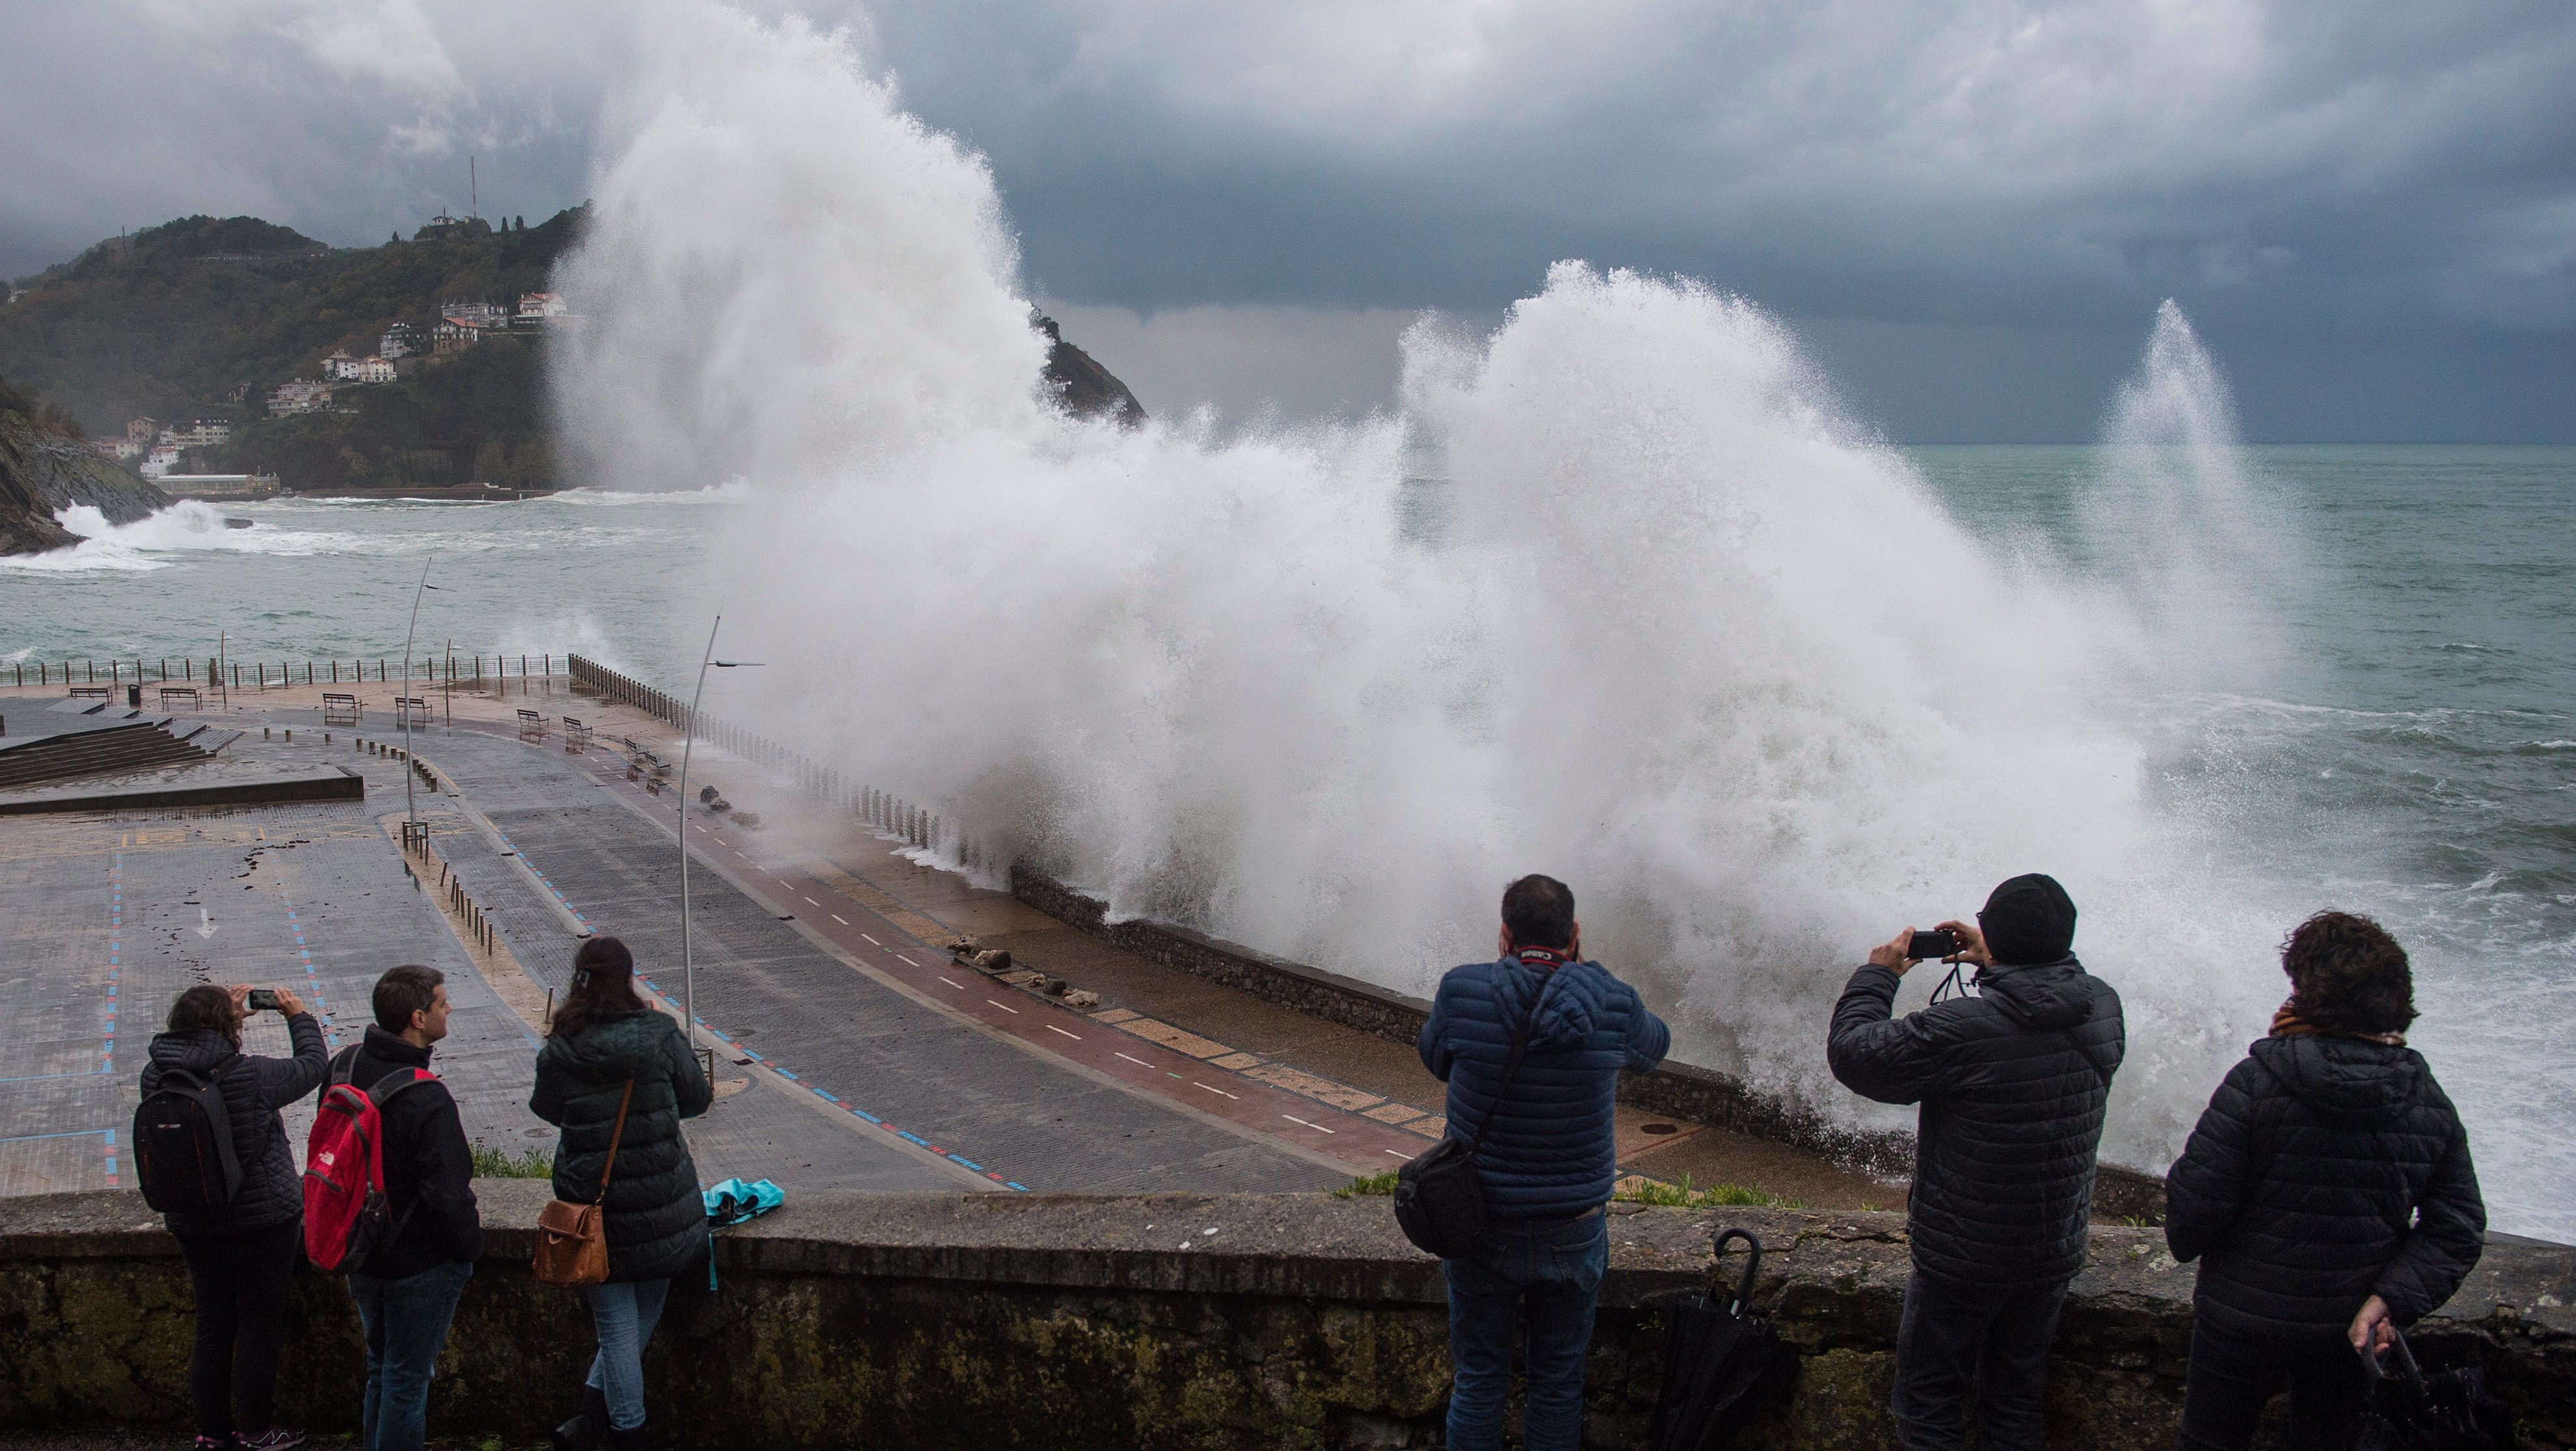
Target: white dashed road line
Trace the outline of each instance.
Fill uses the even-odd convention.
[[[1068,1037],[1080,1041],[1080,1035],[1071,1032],[1049,1023],[1049,1029]]]
[[[1142,1060],[1135,1058],[1122,1052],[1115,1052],[1114,1056],[1149,1069],[1154,1066]]]
[[[1193,1080],[1194,1085],[1213,1093],[1233,1099],[1238,1099],[1239,1096],[1203,1083],[1199,1083]]]
[[[1331,1136],[1335,1131],[1318,1124],[1289,1115],[1283,1114],[1280,1117]]]
[[[830,914],[837,923],[846,926],[850,925],[847,921],[836,914]]]
[[[938,980],[954,989],[962,991],[966,989],[964,985],[940,976]]]
[[[1016,1015],[1021,1011],[989,998],[985,1000],[991,1005],[1001,1009],[1006,1012]]]

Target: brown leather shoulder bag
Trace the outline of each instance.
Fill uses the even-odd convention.
[[[585,1204],[554,1200],[547,1204],[538,1217],[532,1266],[534,1277],[542,1283],[574,1289],[606,1282],[611,1268],[605,1235],[604,1204],[635,1083],[631,1078],[624,1089],[596,1203]]]

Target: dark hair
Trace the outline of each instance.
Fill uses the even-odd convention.
[[[1532,874],[1515,881],[1505,890],[1501,910],[1503,923],[1515,946],[1563,949],[1571,945],[1575,922],[1575,896],[1565,884],[1545,875]]]
[[[445,976],[440,970],[420,965],[400,965],[385,971],[373,989],[372,1005],[377,1024],[387,1032],[398,1034],[410,1028],[413,1013],[429,1011],[433,1006]]]
[[[2290,1008],[2303,1021],[2327,1033],[2403,1033],[2418,1015],[2412,1000],[2411,968],[2405,951],[2378,923],[2362,915],[2330,910],[2317,913],[2294,929],[2283,944],[2282,965],[2293,986]]]
[[[229,990],[218,985],[202,984],[183,991],[174,1001],[167,1020],[166,1030],[172,1033],[212,1031],[224,1034],[237,1048],[241,1041],[241,1019]]]
[[[646,1005],[632,987],[633,957],[619,938],[595,937],[584,942],[575,954],[572,984],[564,1000],[556,1007],[549,1028],[549,1036],[571,1038],[601,1018],[643,1011]]]

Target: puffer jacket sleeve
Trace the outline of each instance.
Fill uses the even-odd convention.
[[[254,1072],[258,1102],[263,1109],[279,1110],[315,1092],[328,1075],[330,1062],[325,1040],[317,1020],[309,1013],[298,1013],[287,1019],[293,1056],[285,1059],[250,1057],[244,1064]]]
[[[1854,973],[1837,1004],[1829,1027],[1828,1062],[1837,1080],[1859,1095],[1884,1103],[1912,1104],[1937,1091],[1944,1084],[1944,1054],[1923,1013],[1891,1020],[1892,1003],[1900,978],[1892,969],[1869,964]]]
[[[700,1116],[707,1112],[713,1101],[712,1088],[704,1072],[701,1060],[684,1033],[675,1023],[667,1039],[670,1062],[669,1069],[678,1117],[685,1119]]]
[[[1624,1072],[1644,1073],[1653,1069],[1666,1056],[1670,1043],[1670,1030],[1665,1022],[1645,1008],[1641,999],[1632,986],[1622,983],[1627,993],[1631,1027],[1627,1036]]]
[[[2250,1059],[2240,1062],[2220,1084],[2167,1177],[2165,1235],[2174,1260],[2188,1264],[2224,1241],[2237,1222],[2252,1189],[2255,1128],[2249,1076],[2263,1071]]]
[[[1450,1035],[1451,1006],[1454,994],[1452,985],[1456,975],[1454,970],[1445,976],[1436,992],[1432,1008],[1417,1039],[1418,1054],[1425,1067],[1435,1078],[1444,1083],[1449,1081],[1456,1053]]]
[[[2446,1303],[2481,1257],[2487,1219],[2465,1133],[2451,1104],[2438,1088],[2431,1090],[2449,1121],[2448,1143],[2417,1206],[2416,1222],[2398,1255],[2383,1272],[2375,1288],[2401,1326],[2408,1325]]]
[[[530,1112],[544,1122],[560,1127],[564,1125],[567,1087],[563,1073],[553,1064],[551,1055],[541,1047],[538,1055],[531,1098],[528,1105]]]

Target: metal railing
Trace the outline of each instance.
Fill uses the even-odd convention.
[[[696,738],[789,777],[812,798],[850,814],[917,847],[936,852],[950,850],[961,866],[985,866],[989,853],[983,845],[936,812],[823,763],[759,733],[700,711],[693,722]],[[575,654],[565,657],[572,688],[641,711],[677,728],[691,730],[689,706],[676,697]]]

